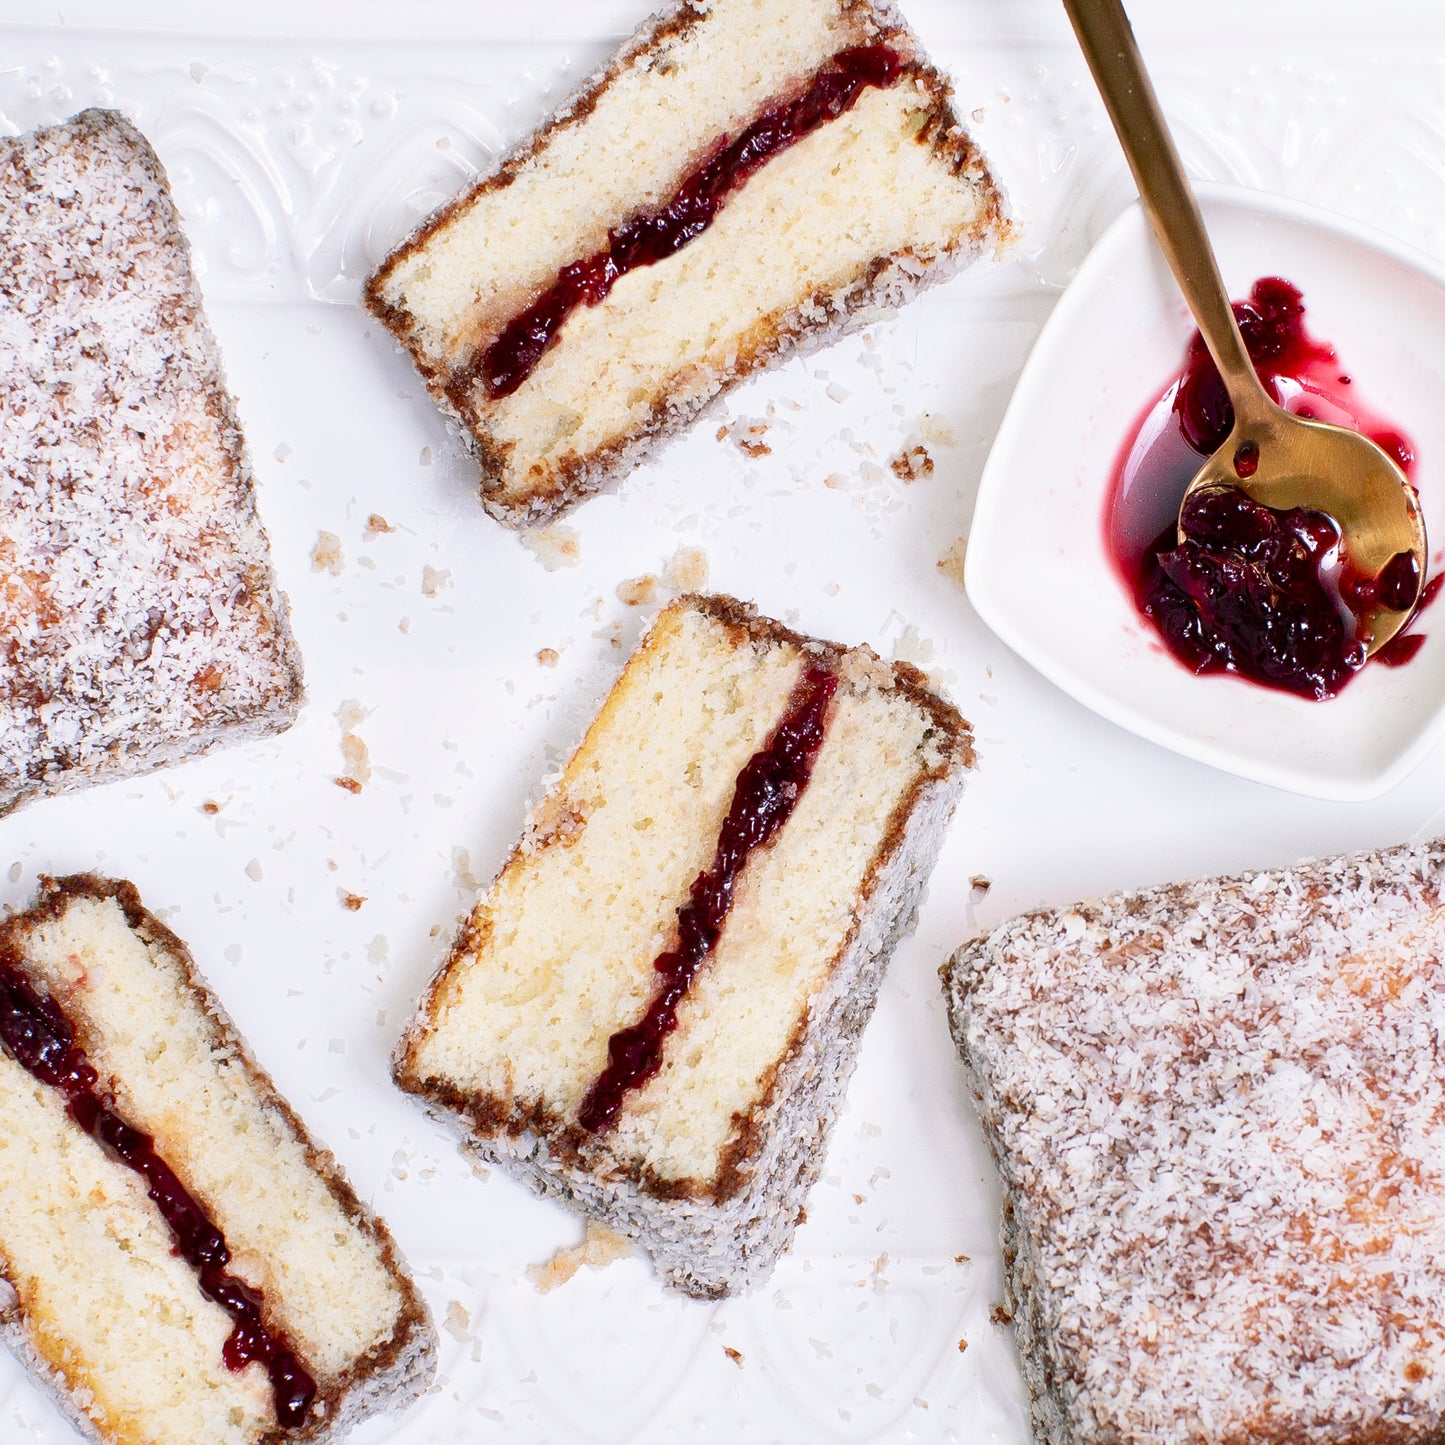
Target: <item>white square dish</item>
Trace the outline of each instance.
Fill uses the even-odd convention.
[[[1425,637],[1417,656],[1401,668],[1371,664],[1337,697],[1321,704],[1270,690],[1225,673],[1196,677],[1176,661],[1137,610],[1106,554],[1105,508],[1112,469],[1137,420],[1181,365],[1194,326],[1137,203],[1113,224],[1092,250],[1039,335],[982,474],[964,574],[970,601],[999,637],[1064,691],[1107,718],[1153,742],[1232,773],[1306,795],[1337,800],[1367,799],[1388,790],[1422,759],[1445,725],[1445,630],[1429,606],[1415,626]],[[1445,275],[1410,250],[1347,219],[1290,200],[1230,187],[1199,187],[1200,202],[1230,294],[1240,298],[1259,277],[1282,276],[1302,290],[1310,334],[1333,344],[1373,409],[1400,425],[1418,450],[1416,477],[1431,542],[1430,576],[1440,569],[1445,512]]]

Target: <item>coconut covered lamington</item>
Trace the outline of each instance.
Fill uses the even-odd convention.
[[[163,170],[147,141],[117,113],[91,110],[66,123],[0,142],[0,637],[0,812],[37,795],[147,770],[201,751],[216,742],[278,731],[293,721],[301,696],[300,664],[255,508],[252,474]]]
[[[951,90],[892,5],[861,0],[673,0],[643,26],[580,92],[461,196],[435,214],[389,256],[366,286],[366,304],[403,343],[481,465],[481,498],[489,513],[514,526],[543,522],[620,478],[740,378],[878,316],[1000,242],[1005,230],[1001,194],[953,109]]]
[[[1021,916],[961,950],[944,973],[952,1026],[1005,1186],[1004,1249],[1010,1298],[1039,1440],[1055,1445],[1204,1445],[1204,1441],[1423,1442],[1445,1434],[1445,1271],[1445,1074],[1440,1063],[1440,1021],[1445,1015],[1445,844],[1436,842],[1304,863],[1293,868],[1177,885]]]
[[[910,668],[799,635],[730,599],[686,597],[657,619],[439,971],[397,1053],[397,1080],[464,1128],[467,1148],[641,1245],[670,1286],[712,1298],[759,1284],[789,1240],[822,1157],[889,954],[911,922],[972,752],[968,725]]]

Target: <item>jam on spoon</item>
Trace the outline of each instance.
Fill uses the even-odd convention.
[[[1182,372],[1138,425],[1114,470],[1106,519],[1109,552],[1138,606],[1179,660],[1196,672],[1229,670],[1256,682],[1318,700],[1333,697],[1366,662],[1369,619],[1377,609],[1408,610],[1420,588],[1414,554],[1400,553],[1374,575],[1354,568],[1335,521],[1317,510],[1266,507],[1235,488],[1219,487],[1191,495],[1175,519],[1185,488],[1204,458],[1224,444],[1234,424],[1232,409],[1212,358],[1196,333]],[[1234,310],[1249,355],[1271,397],[1297,416],[1344,425],[1370,438],[1410,477],[1415,460],[1412,446],[1399,430],[1361,407],[1332,347],[1308,335],[1300,292],[1285,280],[1267,277]],[[1406,661],[1420,648],[1420,635],[1398,634],[1374,656],[1388,665]],[[1259,458],[1247,444],[1234,453],[1234,469],[1242,481],[1251,477]]]
[[[1188,484],[1177,521],[1180,547],[1189,547],[1194,494],[1229,489],[1272,511],[1326,513],[1341,533],[1340,547],[1308,552],[1319,564],[1301,569],[1295,547],[1275,547],[1275,560],[1291,557],[1288,595],[1271,584],[1253,595],[1271,608],[1287,595],[1307,607],[1299,628],[1309,632],[1337,597],[1345,611],[1339,659],[1346,673],[1388,644],[1410,620],[1422,590],[1427,541],[1418,496],[1405,474],[1387,452],[1354,429],[1300,416],[1281,405],[1263,384],[1235,315],[1200,211],[1120,0],[1064,0],[1064,5],[1136,182],[1144,215],[1204,340],[1229,404],[1230,428]],[[1309,656],[1273,652],[1264,615],[1252,604],[1229,609],[1244,648],[1230,648],[1230,667],[1268,660],[1271,669],[1249,672],[1259,680],[1317,697],[1332,695],[1339,682],[1316,671]],[[1208,566],[1193,577],[1211,605],[1232,579]],[[1408,607],[1367,606],[1367,599],[1401,595],[1413,580]],[[1338,558],[1346,586],[1327,575],[1325,555]],[[1313,572],[1319,585],[1300,593],[1305,572]],[[1351,589],[1352,573],[1362,573],[1366,582]],[[1285,528],[1303,546],[1299,526]],[[1246,511],[1238,520],[1251,531]]]

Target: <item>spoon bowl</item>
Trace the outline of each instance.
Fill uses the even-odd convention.
[[[1230,487],[1277,513],[1298,509],[1322,514],[1333,522],[1342,537],[1347,571],[1356,581],[1344,601],[1358,618],[1357,630],[1368,654],[1374,654],[1409,621],[1424,589],[1425,526],[1417,494],[1397,464],[1375,442],[1349,429],[1295,416],[1265,397],[1266,406],[1239,416],[1228,438],[1193,478],[1180,505],[1180,542],[1188,537],[1186,520],[1193,503],[1207,491]]]
[[[1273,401],[1260,381],[1243,340],[1200,213],[1120,0],[1064,0],[1064,5],[1140,191],[1141,204],[1220,375],[1236,419],[1228,439],[1198,473],[1186,492],[1179,514],[1180,544],[1190,541],[1188,522],[1200,498],[1225,486],[1276,512],[1296,509],[1328,518],[1338,534],[1338,548],[1330,554],[1342,604],[1353,621],[1351,648],[1364,648],[1359,660],[1381,648],[1409,620],[1423,593],[1426,557],[1425,529],[1416,494],[1402,472],[1376,444],[1348,430],[1292,416]]]

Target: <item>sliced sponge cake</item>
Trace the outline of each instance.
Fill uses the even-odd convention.
[[[482,500],[493,516],[516,525],[544,521],[618,478],[727,386],[803,344],[821,344],[998,242],[1003,204],[986,167],[954,115],[949,91],[891,5],[847,0],[678,0],[654,18],[545,126],[399,247],[367,284],[366,303],[405,344],[439,400],[463,425],[482,466]]]
[[[470,1149],[643,1245],[669,1284],[697,1296],[715,1297],[761,1282],[790,1238],[813,1180],[890,952],[911,921],[972,752],[968,725],[909,668],[798,635],[729,599],[682,598],[661,613],[491,888],[470,917],[397,1053],[397,1081],[462,1120]]]
[[[426,1386],[436,1346],[430,1320],[382,1223],[363,1206],[247,1052],[178,940],[144,910],[132,885],[82,876],[50,884],[37,907],[0,926],[0,1271],[8,1298],[0,1307],[2,1333],[86,1434],[105,1445],[252,1445],[340,1438],[362,1415],[404,1403]]]

